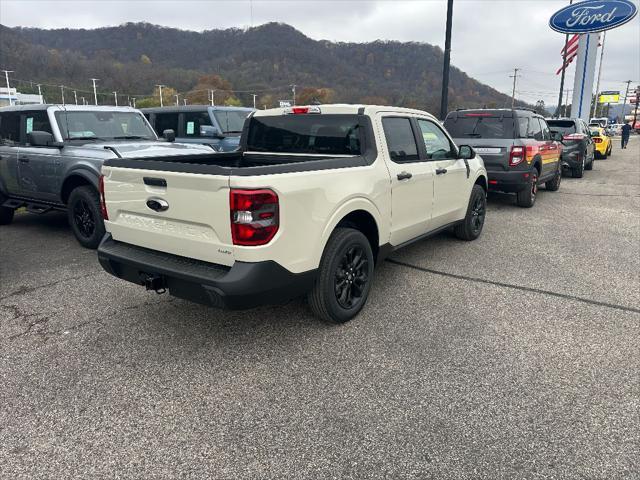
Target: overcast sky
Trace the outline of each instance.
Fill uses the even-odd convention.
[[[9,26],[23,26],[47,28],[91,28],[143,21],[166,26],[199,31],[213,29],[254,26],[273,21],[289,23],[311,38],[338,41],[365,42],[377,39],[424,42],[444,47],[446,0],[388,0],[384,1],[316,0],[281,1],[277,0],[196,1],[106,0],[45,1],[39,0],[0,0],[0,23]],[[549,105],[556,104],[560,78],[554,74],[560,64],[564,36],[548,28],[549,16],[569,2],[560,0],[454,0],[452,63],[473,77],[510,95],[513,68],[518,67],[522,76],[518,79],[517,96],[532,103],[541,98]],[[640,15],[634,21],[607,33],[600,90],[624,90],[626,79],[640,85]],[[573,85],[574,63],[568,70],[568,89]],[[638,5],[640,0],[632,0]]]

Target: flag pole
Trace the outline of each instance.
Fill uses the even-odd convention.
[[[560,89],[559,90],[558,104],[556,112],[556,116],[559,117],[562,104],[563,95],[565,78],[566,63],[567,51],[567,47],[569,39],[569,34],[565,34],[565,42],[563,54],[563,65],[561,75]],[[571,5],[573,2],[573,0],[570,0],[569,4]]]

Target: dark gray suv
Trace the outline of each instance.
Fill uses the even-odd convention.
[[[592,170],[595,156],[594,143],[588,126],[583,120],[579,119],[564,118],[562,119],[547,119],[547,123],[552,132],[559,132],[563,137],[562,166],[571,173],[574,178],[582,178],[585,170]]]
[[[557,191],[560,186],[562,171],[560,159],[562,148],[562,136],[558,133],[552,134],[544,118],[532,111],[521,109],[475,109],[450,112],[445,119],[444,125],[454,139],[456,144],[470,145],[483,158],[489,179],[488,189],[516,194],[518,206],[531,207],[535,204],[539,184],[544,184],[547,191]]]

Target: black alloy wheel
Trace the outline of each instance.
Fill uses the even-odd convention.
[[[92,237],[95,231],[95,219],[92,211],[89,205],[85,199],[81,199],[73,205],[73,217],[77,230],[84,238],[89,239]]]
[[[334,289],[337,301],[340,306],[346,309],[351,309],[358,306],[359,302],[363,300],[363,294],[369,281],[368,270],[368,260],[363,248],[359,245],[354,245],[346,251],[343,257],[339,262],[335,272],[334,283]]]
[[[472,216],[471,220],[472,232],[477,236],[481,231],[483,227],[485,219],[486,211],[486,201],[482,196],[477,196],[474,201],[471,212]]]

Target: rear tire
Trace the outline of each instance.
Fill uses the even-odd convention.
[[[339,324],[347,322],[356,316],[365,304],[369,293],[373,277],[374,263],[372,250],[368,240],[360,231],[350,228],[337,228],[332,234],[324,250],[317,276],[312,289],[308,296],[308,302],[314,314],[326,322]]]
[[[0,206],[0,221],[0,225],[7,225],[11,223],[13,219],[14,215],[14,208],[4,207]],[[2,205],[6,199],[1,193],[0,196],[0,205]]]
[[[535,204],[535,200],[537,196],[538,183],[538,173],[535,169],[530,172],[529,181],[525,189],[517,193],[517,205],[524,208],[531,208]]]
[[[548,181],[545,183],[545,187],[547,191],[558,191],[560,187],[562,177],[561,170],[558,170],[558,171],[553,179]]]
[[[582,161],[580,165],[572,169],[572,177],[575,178],[582,178],[584,174],[585,166],[585,158],[583,155]]]
[[[460,240],[471,241],[477,239],[482,232],[486,213],[486,194],[482,186],[475,184],[471,192],[467,212],[463,221],[454,227],[454,233]]]
[[[71,193],[67,204],[68,220],[72,230],[76,238],[81,245],[86,248],[93,249],[97,248],[105,233],[104,223],[102,217],[100,203],[100,198],[98,192],[92,186],[82,186],[74,189]]]

